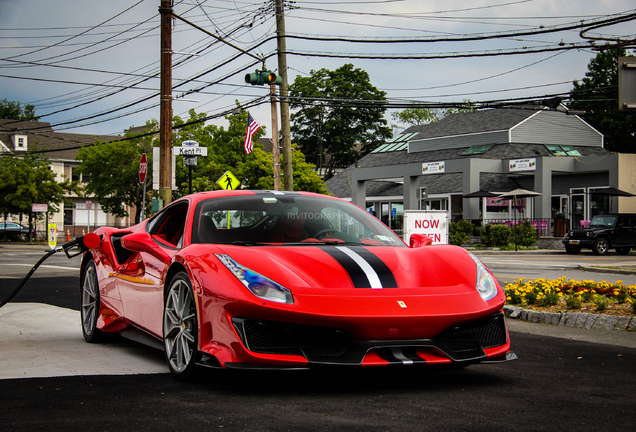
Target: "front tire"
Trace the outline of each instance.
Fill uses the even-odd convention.
[[[198,348],[198,325],[195,301],[191,283],[186,272],[179,272],[172,281],[166,295],[163,318],[163,334],[166,360],[171,373],[181,380],[188,380],[192,375],[199,355]]]
[[[566,252],[569,254],[575,255],[580,253],[581,249],[581,247],[566,245],[565,248]]]
[[[81,299],[81,319],[83,338],[90,343],[96,343],[104,340],[104,335],[102,331],[97,328],[97,322],[100,311],[100,295],[98,282],[97,278],[96,267],[92,259],[87,262],[83,277],[81,291],[80,295]]]
[[[617,254],[622,255],[628,255],[630,252],[631,248],[629,247],[618,247],[614,250],[616,250]]]
[[[600,238],[596,240],[592,249],[594,254],[597,255],[605,255],[608,251],[609,247],[610,248],[608,240],[604,238]]]

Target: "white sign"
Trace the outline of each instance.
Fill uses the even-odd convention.
[[[206,147],[184,146],[179,147],[173,147],[175,155],[188,156],[207,156],[207,152],[208,148]]]
[[[442,161],[440,162],[436,162],[422,163],[422,174],[433,174],[444,173],[445,171],[445,163],[446,162]]]
[[[527,159],[523,159],[511,160],[509,162],[509,171],[521,171],[536,170],[536,158],[531,158]]]
[[[433,239],[433,244],[448,244],[448,213],[443,210],[404,210],[404,241],[408,246],[411,234],[425,234]]]
[[[48,205],[46,204],[32,204],[32,212],[47,212],[48,208]]]

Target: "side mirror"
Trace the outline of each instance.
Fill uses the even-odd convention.
[[[419,234],[415,233],[410,236],[409,243],[409,247],[412,248],[419,248],[419,247],[432,245],[433,241],[433,240],[430,236],[423,234]]]
[[[134,233],[126,235],[121,238],[121,245],[126,249],[138,253],[142,252],[147,253],[164,262],[167,262],[171,257],[167,254],[156,244],[151,235],[145,232],[140,233]]]

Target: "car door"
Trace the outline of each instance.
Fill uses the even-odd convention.
[[[630,216],[618,216],[616,221],[616,225],[610,234],[610,239],[611,245],[615,247],[619,246],[631,245],[633,240],[631,220]]]
[[[158,337],[162,337],[162,318],[164,302],[164,296],[163,283],[168,263],[149,253],[139,252],[120,268],[117,276],[119,289],[122,300],[126,318],[138,326]],[[156,243],[165,253],[170,258],[175,255],[182,246],[182,239],[185,227],[188,205],[187,201],[180,201],[166,208],[149,221],[147,227],[149,233]]]

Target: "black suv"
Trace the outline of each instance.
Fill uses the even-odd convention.
[[[565,246],[566,252],[570,254],[578,254],[582,248],[591,248],[594,254],[599,255],[605,255],[609,249],[615,249],[618,254],[623,255],[627,255],[632,248],[636,247],[636,234],[634,230],[636,227],[636,214],[614,214],[612,215],[597,215],[592,218],[588,227],[584,228],[575,229],[567,233],[562,241]]]

